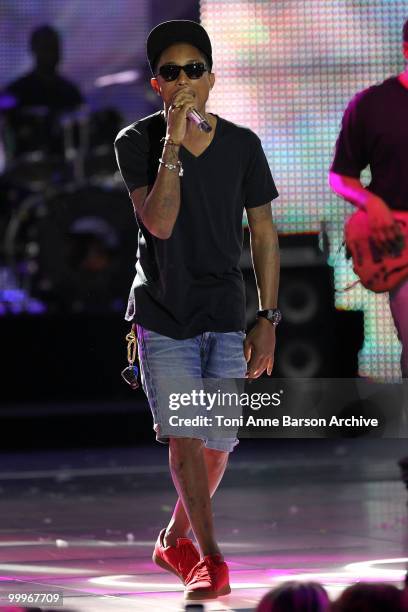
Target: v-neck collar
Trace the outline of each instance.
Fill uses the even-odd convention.
[[[217,120],[214,130],[214,134],[212,139],[208,145],[201,154],[197,155],[193,153],[181,143],[181,148],[183,152],[187,153],[189,157],[196,160],[200,160],[206,156],[208,152],[212,148],[214,143],[218,137],[219,133],[220,123],[220,119],[218,115],[211,113],[215,116]]]

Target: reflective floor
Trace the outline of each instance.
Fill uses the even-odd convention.
[[[286,579],[313,579],[323,583],[333,599],[346,586],[358,580],[379,580],[401,585],[408,561],[407,491],[401,481],[397,460],[408,453],[407,440],[269,440],[252,441],[244,440],[231,455],[229,469],[214,499],[215,524],[221,548],[230,567],[232,594],[204,604],[206,610],[253,610],[262,595],[270,588]],[[183,610],[183,588],[177,578],[152,564],[151,552],[159,530],[166,525],[176,498],[168,472],[166,447],[153,443],[149,446],[132,449],[87,450],[0,455],[0,579],[1,605],[6,605],[7,592],[64,594],[64,610],[96,611],[115,610]]]

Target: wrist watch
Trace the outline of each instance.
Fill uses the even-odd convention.
[[[257,318],[261,318],[259,317],[266,318],[275,327],[278,325],[282,318],[281,311],[277,308],[273,308],[271,309],[259,310],[257,313]]]

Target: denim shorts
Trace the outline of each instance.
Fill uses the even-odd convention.
[[[153,427],[158,442],[168,443],[170,437],[185,437],[202,439],[207,448],[230,453],[238,443],[236,435],[238,428],[230,434],[221,435],[214,427],[191,426],[184,431],[180,427],[176,430],[169,425],[169,390],[172,379],[178,386],[180,380],[189,381],[194,380],[194,387],[199,383],[204,388],[216,381],[229,391],[237,381],[232,379],[244,379],[247,368],[243,350],[245,331],[223,332],[205,332],[191,338],[180,340],[167,337],[137,325],[139,360],[142,385],[149,402],[153,417]]]

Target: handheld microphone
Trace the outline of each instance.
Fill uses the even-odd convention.
[[[212,127],[211,126],[203,115],[195,109],[193,109],[187,113],[187,118],[191,121],[196,124],[201,131],[208,133],[212,131]]]

